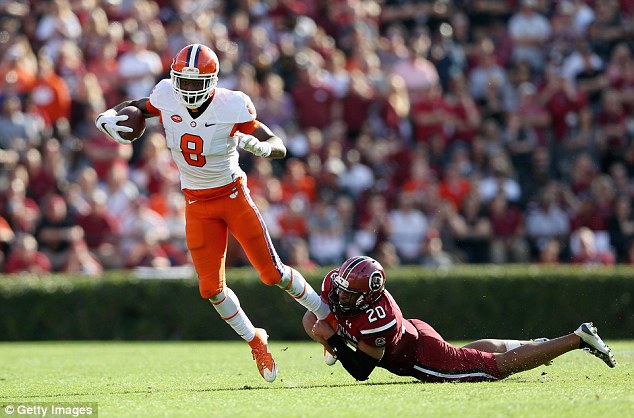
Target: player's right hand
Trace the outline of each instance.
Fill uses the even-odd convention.
[[[119,132],[131,132],[134,130],[129,127],[118,125],[117,122],[128,120],[128,115],[118,115],[114,109],[108,109],[108,110],[98,115],[95,121],[97,128],[104,133],[112,138],[119,143],[124,144],[131,144],[132,141],[123,139],[119,134]]]

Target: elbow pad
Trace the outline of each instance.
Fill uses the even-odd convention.
[[[338,335],[335,334],[327,340],[328,343],[335,351],[337,358],[349,374],[357,380],[362,381],[367,380],[373,369],[377,366],[379,361],[360,350],[354,350],[348,346],[346,342]]]

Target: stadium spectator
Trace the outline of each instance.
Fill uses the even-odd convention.
[[[163,72],[163,67],[160,56],[154,51],[148,49],[148,35],[141,32],[135,32],[130,38],[133,47],[119,58],[118,71],[119,76],[124,88],[126,97],[139,97],[148,95],[155,83],[156,78]]]
[[[521,190],[518,181],[512,177],[514,167],[506,153],[502,152],[492,156],[490,160],[489,171],[488,175],[481,179],[477,188],[481,200],[486,204],[492,200],[498,193],[503,193],[510,202],[518,202],[521,197]]]
[[[37,72],[37,60],[32,48],[31,44],[25,36],[20,36],[11,46],[5,49],[2,61],[0,64],[0,90],[3,97],[14,95],[22,96],[28,94],[32,89],[35,84]]]
[[[423,212],[417,208],[415,198],[410,193],[402,192],[397,197],[397,202],[396,207],[389,211],[388,215],[389,221],[389,228],[388,239],[396,248],[400,259],[403,263],[410,264],[416,264],[420,263],[423,252],[423,247],[427,236],[429,225],[429,221]]]
[[[99,276],[103,273],[103,267],[97,258],[89,250],[84,240],[77,240],[72,243],[64,263],[59,270],[62,272],[76,275]]]
[[[284,79],[277,74],[269,71],[265,76],[262,86],[262,93],[259,98],[254,98],[254,104],[260,109],[259,116],[261,120],[273,129],[280,128],[287,129],[290,124],[294,123],[295,119],[295,115],[293,101],[289,93],[285,91]]]
[[[488,213],[491,223],[491,227],[493,236],[491,243],[491,254],[490,261],[496,264],[513,263],[527,263],[530,259],[530,253],[528,244],[525,235],[525,228],[523,216],[518,207],[509,203],[505,195],[501,193],[493,198],[489,204]]]
[[[552,29],[551,25],[548,19],[536,11],[538,4],[538,0],[521,0],[519,10],[510,17],[508,24],[508,31],[513,43],[513,47],[512,58],[516,63],[524,61],[528,62],[532,68],[537,70],[543,67],[545,59],[545,46],[551,35]]]
[[[542,264],[559,264],[561,255],[561,245],[558,239],[550,239],[542,246],[538,255],[538,262]]]
[[[84,230],[84,240],[89,251],[96,255],[100,263],[106,269],[120,268],[125,267],[121,261],[121,257],[123,253],[120,252],[120,217],[117,217],[107,212],[107,195],[102,189],[94,189],[86,198],[87,207],[85,211],[77,214],[74,222]]]
[[[534,253],[539,253],[547,243],[552,239],[558,240],[563,248],[567,248],[570,225],[567,214],[557,201],[556,196],[560,189],[556,183],[551,182],[539,192],[539,196],[538,201],[528,207],[526,218],[526,232]]]
[[[132,268],[140,266],[157,267],[168,267],[170,264],[167,253],[161,248],[161,243],[169,237],[169,230],[165,221],[158,213],[148,207],[149,199],[143,196],[133,199],[128,209],[120,215],[121,219],[121,225],[120,254],[124,257],[123,264],[125,268]]]
[[[493,233],[490,220],[486,213],[483,203],[477,192],[472,192],[463,200],[462,205],[459,210],[450,204],[444,206],[445,214],[447,225],[455,242],[454,244],[458,252],[460,258],[463,262],[480,264],[489,262],[490,252],[490,246]]]
[[[19,233],[17,236],[7,257],[4,272],[9,274],[22,273],[32,273],[36,274],[49,273],[53,271],[52,265],[46,254],[38,250],[38,243],[34,236],[27,233]]]
[[[431,39],[427,30],[420,30],[409,40],[409,47],[406,57],[398,60],[391,68],[392,73],[401,77],[404,81],[409,94],[409,98],[412,103],[417,103],[426,99],[424,93],[432,90],[437,91],[441,90],[440,80],[438,72],[433,63],[427,58],[429,50],[431,46]]]
[[[35,33],[36,40],[43,45],[43,49],[50,58],[56,61],[62,44],[67,40],[78,41],[82,34],[82,28],[81,23],[73,11],[69,0],[53,0],[55,1],[45,2],[41,4],[42,9],[40,10],[42,18],[38,21]]]
[[[130,170],[129,166],[125,163],[121,162],[117,162],[107,171],[105,182],[99,184],[99,188],[105,191],[108,197],[107,204],[107,209],[110,214],[114,216],[119,216],[129,210],[133,202],[139,195],[139,187],[128,178],[128,174]],[[123,144],[117,144],[118,147]]]
[[[338,101],[332,88],[319,79],[319,69],[314,62],[319,60],[315,55],[308,56],[306,52],[303,52],[298,55],[298,59],[306,60],[299,63],[298,72],[298,78],[291,88],[291,92],[296,112],[298,125],[302,130],[307,128],[314,127],[320,129],[324,129],[330,125],[333,121],[339,119],[342,111],[340,102]]]
[[[50,194],[45,200],[45,204],[42,212],[42,216],[36,228],[36,236],[40,245],[41,251],[45,253],[50,260],[54,271],[60,271],[67,259],[73,243],[79,240],[83,240],[84,232],[80,226],[76,225],[68,211],[67,203],[62,196],[55,194]]]
[[[434,268],[445,268],[458,263],[457,259],[443,248],[443,243],[438,230],[430,229],[424,245],[423,252],[422,265]]]
[[[627,115],[621,102],[620,93],[612,89],[607,89],[601,93],[601,110],[598,111],[596,119],[597,128],[596,137],[596,148],[599,153],[599,161],[601,170],[604,172],[615,162],[622,161],[628,144],[627,119]]]
[[[614,203],[614,212],[608,221],[608,230],[610,237],[610,244],[615,250],[617,261],[627,263],[628,261],[628,252],[630,244],[634,241],[634,214],[631,207],[631,199],[627,196],[622,195],[617,197]]]
[[[41,133],[44,129],[44,124],[42,119],[36,115],[27,113],[22,110],[22,103],[18,96],[5,96],[2,105],[2,112],[0,115],[0,148],[11,149],[25,153],[29,147],[36,147],[40,145],[41,137]]]
[[[443,177],[438,186],[438,193],[440,198],[449,202],[458,208],[462,206],[462,203],[465,198],[471,191],[472,187],[471,183],[467,177],[461,173],[461,169],[458,163],[449,163],[445,168]]]
[[[466,79],[462,73],[452,75],[448,83],[448,91],[445,97],[447,104],[451,110],[453,117],[452,132],[450,140],[451,144],[471,144],[482,121],[482,115],[480,110],[474,99],[472,98],[467,89]]]
[[[337,211],[336,207],[324,198],[320,196],[312,205],[307,217],[308,235],[308,241],[310,253],[313,259],[321,265],[330,265],[337,264],[343,261],[345,257],[346,247],[347,242],[346,235],[346,226],[343,219]]]
[[[575,264],[591,265],[595,264],[602,265],[611,265],[615,263],[615,259],[612,253],[608,250],[603,250],[598,247],[595,233],[590,228],[582,227],[573,233],[573,239],[578,239],[578,247],[573,245],[571,262]]]
[[[47,127],[52,127],[61,119],[69,119],[71,110],[71,100],[69,88],[67,84],[63,78],[55,72],[54,63],[52,59],[40,53],[38,57],[38,64],[37,77],[30,95],[31,100],[35,110],[43,117]]]

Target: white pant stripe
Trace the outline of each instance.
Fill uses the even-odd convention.
[[[483,372],[477,372],[454,374],[442,373],[437,371],[429,370],[417,365],[414,365],[414,369],[426,374],[438,377],[449,379],[458,379],[470,377],[482,377],[493,380],[499,380],[493,376]]]

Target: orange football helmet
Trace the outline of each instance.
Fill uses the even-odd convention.
[[[180,100],[185,106],[191,109],[199,108],[210,96],[218,81],[219,61],[213,50],[206,46],[201,44],[190,44],[179,51],[173,60],[170,73],[172,81],[173,88]]]

